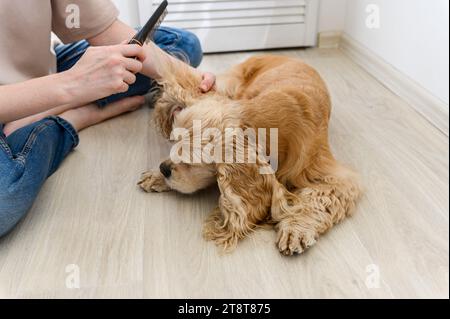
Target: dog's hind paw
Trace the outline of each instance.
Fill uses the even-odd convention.
[[[316,243],[316,237],[315,232],[303,231],[296,225],[279,225],[277,244],[280,253],[286,256],[291,256],[301,254]]]
[[[140,181],[138,182],[138,186],[145,191],[149,193],[158,193],[170,191],[170,187],[167,184],[164,178],[164,177],[159,171],[155,170],[156,171],[151,171],[143,174]]]

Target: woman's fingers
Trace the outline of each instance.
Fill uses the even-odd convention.
[[[214,74],[210,73],[203,73],[202,77],[202,81],[200,85],[200,88],[204,94],[210,91],[215,85],[216,80],[216,76]]]
[[[143,62],[146,58],[146,54],[144,48],[136,44],[128,44],[126,45],[120,45],[119,48],[120,52],[124,57],[133,58],[137,58],[139,61]]]
[[[116,91],[116,93],[124,93],[128,91],[129,90],[129,86],[124,80],[118,87]]]
[[[143,63],[138,60],[130,58],[124,58],[125,68],[129,71],[133,73],[139,73],[142,71]]]
[[[127,71],[126,71],[124,75],[124,82],[128,84],[129,85],[131,85],[135,83],[136,81],[136,75],[134,73]]]

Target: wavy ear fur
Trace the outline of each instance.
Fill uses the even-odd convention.
[[[154,121],[157,127],[165,138],[169,138],[172,131],[173,119],[174,110],[183,109],[193,104],[195,99],[198,99],[202,94],[199,88],[202,79],[198,72],[182,63],[178,63],[175,65],[168,63],[158,71],[162,74],[162,78],[158,81],[158,85],[161,87],[162,93],[157,100],[155,106],[155,112]]]
[[[237,157],[240,152],[247,154],[244,163],[216,163],[216,169],[217,183],[221,193],[218,206],[207,220],[204,229],[204,235],[205,239],[214,241],[226,251],[230,251],[235,248],[239,240],[247,236],[260,224],[267,220],[272,201],[271,196],[273,184],[276,179],[274,175],[264,175],[260,174],[260,167],[268,164],[256,154],[256,162],[250,165],[248,155],[250,150],[254,150],[256,146],[246,137],[238,143],[234,141],[229,141],[225,140],[221,141],[221,148],[224,153],[232,150],[233,154],[229,153],[233,158]]]
[[[217,167],[217,179],[219,188],[221,193],[218,206],[207,220],[204,229],[204,235],[205,239],[214,241],[226,251],[230,251],[235,248],[239,240],[247,236],[260,224],[267,220],[269,215],[269,211],[272,201],[271,195],[274,175],[260,175],[258,166],[246,164],[219,164]]]

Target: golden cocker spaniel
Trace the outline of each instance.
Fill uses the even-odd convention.
[[[277,247],[283,255],[299,254],[316,243],[318,237],[351,213],[360,195],[360,188],[357,174],[337,161],[331,152],[328,140],[328,130],[331,108],[330,97],[325,83],[314,69],[297,59],[279,56],[257,56],[250,59],[218,77],[215,91],[203,95],[198,89],[199,77],[186,70],[167,70],[161,85],[162,91],[155,106],[155,122],[165,138],[174,140],[174,129],[181,128],[189,135],[183,139],[189,156],[179,157],[180,147],[171,154],[177,156],[178,160],[169,159],[161,164],[159,169],[144,174],[138,185],[147,192],[161,192],[174,190],[188,195],[217,183],[221,193],[218,205],[204,224],[204,237],[215,242],[227,250],[235,248],[238,242],[262,224],[274,224],[277,232]],[[225,131],[231,128],[243,132],[252,128],[258,137],[243,133],[243,138],[224,139]],[[223,155],[230,149],[235,152],[231,157],[233,161],[223,161]],[[216,133],[199,135],[195,125],[203,131],[208,130]],[[276,148],[276,158],[267,158],[266,154]],[[264,145],[255,145],[260,136]],[[276,130],[275,139],[268,133]],[[216,155],[210,155],[213,147]],[[252,158],[252,150],[256,156]]]

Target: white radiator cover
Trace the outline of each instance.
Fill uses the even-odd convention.
[[[186,29],[194,33],[200,38],[203,48],[206,53],[280,48],[310,46],[316,46],[319,0],[169,0],[168,14],[162,25]],[[142,25],[156,9],[162,0],[139,0],[139,8]]]

